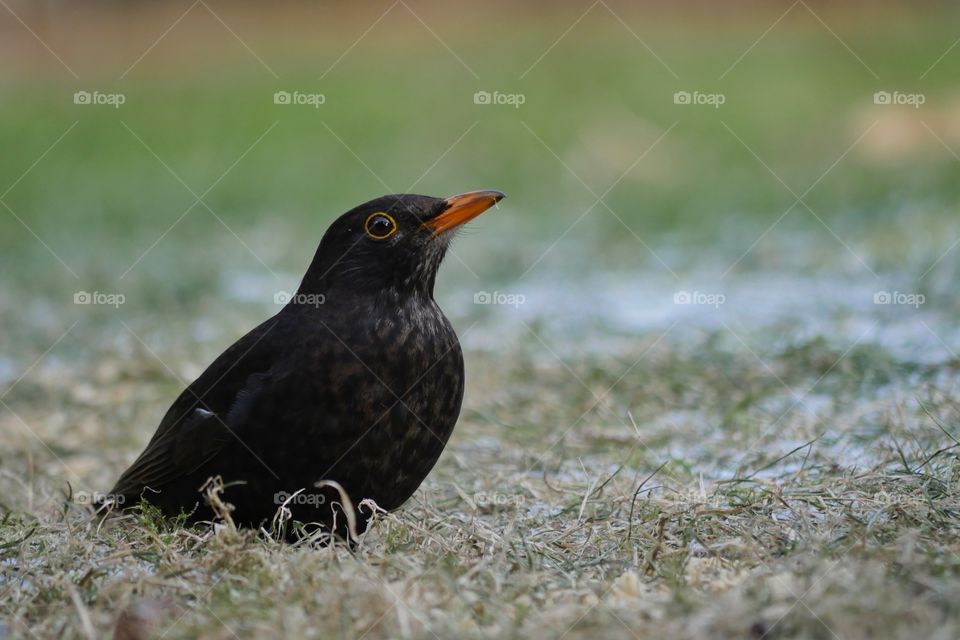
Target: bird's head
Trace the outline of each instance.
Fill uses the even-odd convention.
[[[500,201],[505,195],[497,190],[469,192],[443,199],[423,195],[403,194],[382,196],[351,209],[332,223],[325,234],[300,288],[300,293],[322,293],[332,295],[335,290],[375,293],[386,290],[432,293],[437,271],[456,230]]]

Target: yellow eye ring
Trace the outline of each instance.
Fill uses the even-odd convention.
[[[388,239],[397,232],[398,228],[397,224],[394,218],[388,214],[383,212],[377,212],[369,215],[364,224],[365,233],[372,239],[380,241]],[[389,223],[389,227],[385,232],[383,228],[375,229],[378,223],[382,223],[382,219],[386,219]]]

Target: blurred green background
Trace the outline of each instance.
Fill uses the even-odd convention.
[[[960,146],[960,9],[951,3],[625,3],[607,2],[462,5],[411,1],[390,3],[93,3],[12,3],[0,13],[0,149],[0,262],[4,271],[2,317],[9,353],[47,344],[77,317],[97,318],[113,309],[75,309],[70,296],[78,290],[121,292],[128,298],[122,314],[174,320],[182,313],[208,315],[215,325],[235,319],[240,328],[272,306],[264,292],[294,288],[328,222],[347,209],[382,193],[411,191],[443,196],[477,188],[499,188],[510,195],[500,210],[477,221],[449,258],[441,286],[474,290],[529,278],[573,278],[611,271],[681,277],[708,252],[744,268],[786,263],[781,247],[803,247],[798,269],[816,262],[811,256],[847,256],[838,268],[920,273],[955,242]],[[122,106],[74,104],[76,91],[123,94]],[[875,104],[877,90],[922,95],[922,106]],[[324,95],[321,106],[274,104],[276,91]],[[677,91],[722,94],[722,106],[674,103]],[[522,95],[522,106],[474,103],[477,91]],[[231,308],[221,308],[225,290],[234,294]]]

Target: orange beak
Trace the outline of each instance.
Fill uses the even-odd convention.
[[[431,229],[434,236],[462,225],[479,215],[507,196],[503,192],[492,190],[469,192],[447,198],[444,202],[446,206],[440,214],[424,223],[423,227]]]

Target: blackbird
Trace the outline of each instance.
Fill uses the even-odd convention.
[[[464,366],[459,340],[433,296],[436,275],[456,229],[506,197],[499,191],[475,191],[443,199],[407,193],[376,198],[341,215],[326,231],[298,289],[282,309],[229,347],[172,404],[142,454],[121,476],[106,500],[123,509],[146,500],[168,516],[187,514],[190,522],[214,519],[213,509],[200,491],[208,479],[219,476],[224,482],[223,501],[234,506],[231,518],[239,526],[258,527],[270,524],[283,504],[302,529],[348,538],[348,519],[355,519],[355,532],[365,531],[372,509],[355,508],[367,498],[386,511],[397,508],[414,493],[438,459],[458,419],[464,390]]]

